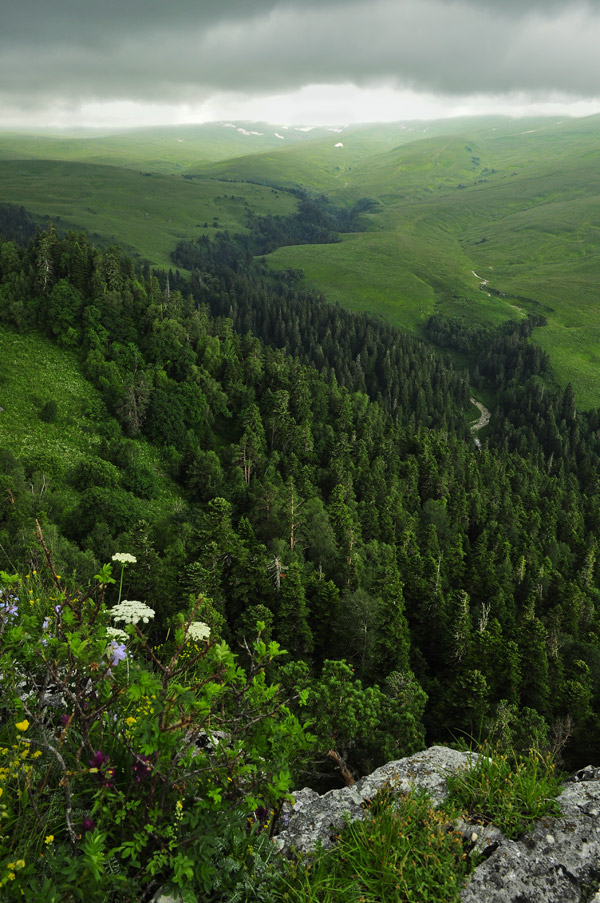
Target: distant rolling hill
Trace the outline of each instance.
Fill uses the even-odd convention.
[[[100,164],[137,168],[141,166],[154,172],[178,173],[201,162],[212,162],[300,144],[315,137],[336,134],[326,128],[307,128],[257,123],[225,122],[148,128],[138,128],[119,132],[88,129],[72,133],[42,131],[31,133],[0,132],[0,159],[47,159]]]
[[[296,208],[296,199],[276,186],[302,186],[344,205],[367,195],[379,203],[364,217],[366,231],[345,236],[340,244],[280,248],[268,258],[274,268],[301,267],[307,283],[349,308],[377,313],[418,334],[429,315],[437,311],[481,322],[494,322],[535,312],[545,315],[549,325],[535,330],[534,338],[549,351],[561,383],[572,381],[583,406],[600,406],[600,380],[596,377],[600,355],[599,239],[600,215],[600,116],[583,119],[515,119],[488,117],[299,130],[261,123],[230,123],[135,130],[118,134],[28,135],[0,134],[0,201],[20,202],[38,216],[59,217],[66,228],[84,228],[104,240],[116,240],[152,263],[166,266],[176,241],[221,229],[244,230],[249,208],[256,213],[290,213]]]
[[[249,208],[259,215],[271,212],[285,214],[293,212],[297,203],[295,197],[262,186],[249,184],[229,185],[215,181],[188,180],[178,176],[144,172],[106,165],[29,159],[0,161],[0,201],[23,205],[42,222],[48,216],[63,230],[85,230],[96,240],[104,244],[114,242],[121,244],[130,254],[167,269],[171,264],[170,253],[180,239],[196,237],[206,232],[212,234],[219,229],[244,230]]]

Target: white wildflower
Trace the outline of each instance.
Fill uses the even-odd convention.
[[[123,621],[126,623],[137,624],[140,620],[146,623],[155,615],[154,610],[142,602],[133,600],[124,600],[109,611],[109,615],[116,621]]]
[[[111,627],[107,627],[106,632],[108,636],[111,640],[115,640],[119,642],[126,642],[130,639],[127,633],[119,628]]]
[[[128,553],[116,553],[112,556],[112,560],[124,564],[133,564],[137,563],[137,559],[132,555]]]
[[[208,639],[210,635],[210,627],[205,622],[199,621],[193,621],[188,628],[188,640],[197,641]]]

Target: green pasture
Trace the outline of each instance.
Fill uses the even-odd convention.
[[[346,237],[343,243],[327,247],[278,249],[270,258],[274,267],[302,267],[307,284],[348,307],[380,314],[412,332],[434,311],[481,322],[496,322],[530,313],[544,314],[549,325],[535,331],[535,340],[548,350],[561,383],[573,381],[581,407],[600,405],[600,381],[597,377],[600,311],[600,167],[598,163],[600,121],[596,118],[550,126],[547,121],[523,122],[502,128],[494,125],[474,136],[432,136],[376,154],[355,167],[349,177],[353,197],[368,196],[379,200],[379,207],[368,216],[370,232]],[[294,150],[295,157],[309,153],[308,144]],[[479,287],[482,280],[488,280],[490,291]]]
[[[584,410],[600,408],[600,318],[596,317],[596,322],[584,327],[565,328],[550,321],[546,327],[534,331],[533,340],[548,352],[558,381],[561,385],[572,384],[575,389],[578,407]]]
[[[243,232],[249,209],[258,214],[275,213],[287,214],[293,212],[297,202],[293,196],[263,186],[247,184],[232,185],[211,181],[156,174],[145,175],[139,172],[115,167],[41,160],[0,161],[0,201],[24,205],[37,218],[51,217],[61,229],[85,230],[102,243],[114,241],[125,247],[128,252],[162,268],[172,266],[169,255],[180,239],[192,239],[206,232],[213,235],[219,228]]]
[[[27,466],[50,479],[50,489],[55,479],[62,487],[65,477],[73,466],[88,457],[95,457],[101,440],[101,424],[111,419],[98,392],[83,376],[74,355],[38,335],[20,334],[0,327],[0,408],[0,447],[8,449]],[[153,471],[157,479],[157,498],[146,503],[153,507],[173,504],[175,488],[165,475],[157,450],[143,441],[137,441],[140,462]],[[45,404],[55,400],[58,410],[55,422],[44,422],[39,415]]]
[[[351,310],[379,315],[404,329],[418,334],[429,317],[437,312],[481,322],[499,322],[521,314],[511,306],[510,300],[491,297],[478,289],[479,281],[471,275],[463,278],[464,261],[452,256],[447,247],[437,247],[436,252],[409,233],[385,231],[347,234],[341,243],[313,246],[292,246],[278,249],[267,258],[273,269],[300,268],[305,272],[304,286],[323,292],[327,299],[340,304]]]

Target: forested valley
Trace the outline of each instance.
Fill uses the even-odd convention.
[[[320,746],[308,771],[314,780],[336,781],[333,765],[323,767],[324,753],[333,746],[355,774],[434,741],[505,734],[525,747],[533,733],[547,747],[567,741],[563,754],[574,765],[590,756],[598,740],[600,697],[597,518],[600,412],[577,413],[572,389],[553,389],[547,358],[529,340],[533,322],[470,329],[437,317],[427,326],[429,339],[462,355],[460,368],[426,345],[373,318],[353,315],[294,288],[294,278],[268,279],[262,264],[231,257],[232,242],[226,235],[197,257],[188,290],[181,275],[138,271],[116,246],[100,252],[82,234],[61,236],[51,226],[25,247],[5,239],[0,246],[0,313],[5,329],[40,332],[76,357],[103,401],[80,415],[98,426],[102,438],[93,455],[68,466],[38,450],[18,460],[3,437],[0,538],[4,566],[33,567],[36,560],[31,528],[36,517],[53,538],[58,567],[86,581],[117,547],[133,553],[140,564],[127,572],[127,593],[155,605],[157,640],[190,594],[202,597],[202,618],[235,648],[252,635],[257,621],[290,653],[276,673],[283,685],[344,688],[351,703],[345,711],[318,704],[312,713]],[[489,434],[479,451],[468,430],[470,385],[494,395],[495,403]],[[173,492],[158,499],[157,474],[139,462],[138,437],[159,445]],[[61,399],[44,416],[57,418]],[[36,490],[43,472],[44,492]]]

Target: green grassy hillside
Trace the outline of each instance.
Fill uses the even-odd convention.
[[[132,129],[119,132],[88,129],[71,134],[44,132],[22,134],[14,132],[0,132],[0,159],[39,159],[58,160],[137,168],[141,166],[148,171],[167,173],[180,173],[201,163],[212,162],[298,144],[331,134],[328,129],[320,128],[306,130],[263,123],[221,122],[204,124]]]
[[[208,180],[185,179],[179,176],[142,173],[123,168],[58,161],[36,160],[14,160],[0,163],[0,201],[24,205],[36,217],[50,216],[63,229],[85,230],[105,243],[114,240],[133,255],[147,259],[152,264],[164,267],[171,266],[170,253],[180,239],[196,237],[204,232],[214,233],[216,229],[244,230],[249,208],[258,214],[274,213],[289,214],[296,208],[295,197],[262,186],[245,184],[230,185]]]
[[[85,229],[102,242],[114,240],[153,264],[167,266],[176,241],[221,229],[244,230],[249,208],[256,213],[291,213],[297,202],[289,194],[255,184],[300,185],[344,205],[367,195],[379,203],[364,219],[368,231],[347,236],[340,244],[280,248],[269,258],[274,268],[302,267],[308,284],[351,309],[376,312],[406,329],[419,332],[428,315],[438,311],[486,323],[534,312],[545,314],[549,326],[537,330],[534,339],[550,351],[561,382],[574,381],[581,405],[600,405],[595,366],[599,346],[598,243],[600,220],[600,169],[597,165],[600,117],[572,120],[541,119],[511,120],[497,117],[348,127],[337,131],[320,128],[309,131],[246,123],[176,127],[99,136],[94,133],[68,137],[0,135],[0,200],[23,204],[37,216],[59,218],[63,228]]]
[[[600,173],[596,160],[600,126],[596,116],[591,120],[543,127],[527,121],[509,129],[488,128],[478,135],[426,137],[363,160],[345,173],[346,186],[330,193],[335,197],[374,196],[381,204],[369,217],[371,232],[351,236],[347,242],[328,248],[281,248],[271,256],[273,267],[303,267],[308,283],[352,308],[373,310],[417,332],[426,316],[435,311],[493,321],[529,311],[545,314],[550,326],[536,331],[535,340],[549,350],[561,382],[573,381],[583,406],[597,406],[600,402],[596,365],[600,336],[597,326],[599,307],[597,280],[599,271]],[[309,154],[308,145],[288,153],[288,158]],[[255,172],[257,156],[249,163]]]
[[[61,492],[68,492],[69,474],[75,466],[87,460],[96,460],[106,425],[118,434],[120,429],[107,412],[99,392],[84,378],[73,354],[58,347],[47,339],[33,333],[24,336],[0,326],[0,417],[0,448],[7,449],[21,462],[34,481],[36,472],[47,481],[45,489],[52,492],[54,482],[61,486]],[[157,449],[142,440],[137,440],[138,463],[153,473],[156,498],[144,501],[152,515],[157,517],[161,511],[175,505],[180,493],[166,474]],[[57,406],[56,415],[49,423],[43,419],[43,407],[53,400]],[[78,497],[73,490],[73,501]]]

